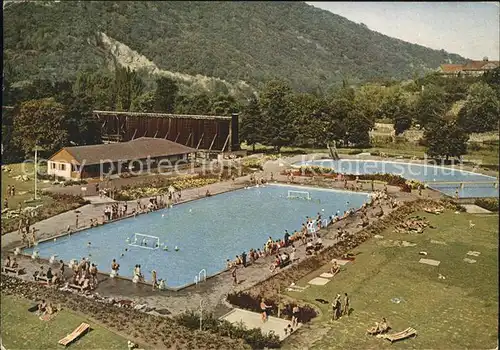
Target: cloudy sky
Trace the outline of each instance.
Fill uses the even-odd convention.
[[[471,59],[482,59],[485,55],[491,60],[499,60],[500,42],[500,8],[498,2],[306,2],[309,4],[332,12],[358,23],[364,23],[371,29],[386,35],[435,49],[443,49],[449,52],[456,53]]]

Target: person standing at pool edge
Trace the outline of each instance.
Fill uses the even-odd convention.
[[[236,265],[232,271],[233,285],[237,285],[238,284],[236,270],[237,270],[237,266]]]
[[[243,267],[247,268],[246,267],[246,261],[247,255],[245,251],[243,251],[242,255],[241,253],[241,258]]]

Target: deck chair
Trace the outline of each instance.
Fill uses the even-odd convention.
[[[69,288],[77,290],[81,292],[84,289],[82,288],[84,287],[73,284],[69,284],[68,286]]]
[[[384,335],[384,338],[388,340],[392,343],[396,341],[402,340],[417,335],[417,331],[410,327],[401,332],[390,334]]]
[[[379,333],[380,331],[378,326],[374,326],[372,327],[368,329],[367,328],[367,333],[370,335],[375,335]]]
[[[16,268],[8,267],[3,267],[3,271],[5,272],[9,272],[14,273],[17,275],[18,275],[25,269],[20,267]]]
[[[65,346],[67,346],[70,344],[85,333],[86,331],[90,330],[90,325],[86,323],[81,323],[71,334],[67,335],[64,339],[59,340],[58,344]]]
[[[49,281],[47,277],[45,276],[38,276],[38,274],[35,278],[35,281],[46,282],[48,283]]]

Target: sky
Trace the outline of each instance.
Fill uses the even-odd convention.
[[[459,54],[466,58],[480,60],[486,56],[491,60],[498,60],[500,48],[500,9],[499,2],[306,2],[311,5],[337,14],[357,23],[363,23],[373,30],[389,36],[435,49],[443,49],[448,52]]]

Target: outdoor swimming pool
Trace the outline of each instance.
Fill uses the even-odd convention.
[[[427,183],[429,187],[440,191],[449,196],[455,196],[455,192],[458,187],[460,198],[483,197],[498,197],[499,193],[493,182],[498,182],[497,178],[462,170],[445,167],[419,164],[387,161],[342,159],[338,160],[325,159],[321,160],[307,161],[296,163],[295,166],[310,165],[332,168],[339,172],[343,173],[360,175],[367,174],[385,173],[399,175],[407,179]],[[432,183],[434,182],[452,182],[447,184]],[[465,182],[464,187],[460,189],[460,182]],[[466,182],[475,182],[474,184]]]
[[[82,231],[70,236],[40,243],[36,248],[42,258],[48,258],[56,253],[58,258],[68,262],[72,259],[90,258],[91,262],[97,263],[100,272],[110,272],[111,259],[115,258],[120,265],[120,275],[131,277],[134,266],[139,263],[146,278],[150,282],[151,270],[156,270],[159,278],[166,279],[168,287],[178,287],[191,283],[202,269],[206,269],[207,276],[217,273],[225,268],[226,259],[233,259],[244,251],[248,252],[249,248],[262,248],[270,235],[275,239],[282,239],[285,229],[292,233],[295,229],[299,229],[307,216],[315,216],[319,211],[325,217],[335,214],[338,209],[341,213],[350,208],[358,208],[369,199],[369,194],[279,185],[268,185],[260,188],[255,187],[229,192],[174,206],[173,208],[161,210]],[[129,246],[126,241],[128,237],[132,237],[135,232],[160,237],[160,244],[168,244],[169,251],[158,249],[154,250]],[[287,199],[289,190],[308,191],[313,199]],[[24,253],[31,254],[33,249],[26,249]],[[179,246],[179,251],[173,251],[175,246]]]

